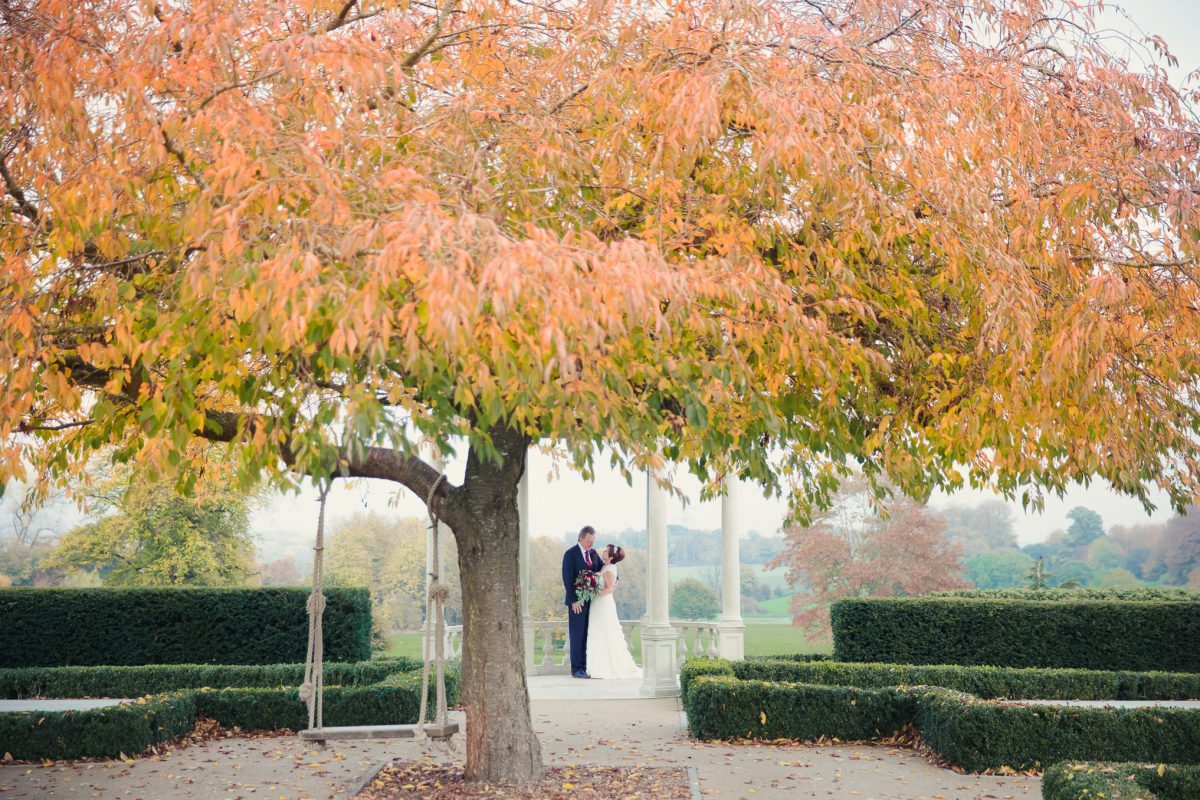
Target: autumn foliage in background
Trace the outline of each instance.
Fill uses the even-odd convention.
[[[796,591],[791,600],[793,623],[804,628],[807,638],[826,641],[830,633],[829,604],[843,597],[901,597],[972,586],[962,576],[959,547],[947,539],[945,518],[905,496],[894,497],[881,515],[863,479],[845,481],[832,506],[819,514],[808,527],[793,523],[784,528],[785,548],[768,567],[787,567],[786,580]]]

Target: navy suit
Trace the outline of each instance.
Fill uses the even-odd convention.
[[[594,548],[587,551],[592,565],[589,569],[580,546],[576,545],[568,549],[563,555],[562,574],[565,591],[565,602],[568,608],[568,626],[571,655],[571,674],[586,672],[586,650],[590,602],[583,605],[582,613],[574,613],[571,607],[577,600],[574,584],[580,572],[588,570],[598,573],[604,565]]]

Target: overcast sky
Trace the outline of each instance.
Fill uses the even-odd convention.
[[[548,458],[531,455],[531,535],[556,537],[587,524],[595,525],[603,542],[626,528],[645,528],[645,478],[637,477],[632,488],[617,474],[602,470],[593,484],[565,471],[554,480]],[[1169,72],[1177,85],[1200,66],[1200,0],[1130,0],[1107,8],[1100,25],[1141,38],[1146,34],[1161,34],[1180,63]],[[1099,484],[1073,488],[1062,500],[1048,497],[1043,514],[1027,514],[1015,503],[1018,537],[1022,544],[1044,539],[1048,534],[1069,524],[1065,513],[1082,504],[1100,513],[1106,526],[1139,524],[1149,519],[1137,501],[1117,495]],[[364,510],[403,516],[424,516],[423,504],[407,491],[380,481],[359,481],[348,486],[343,482],[330,494],[330,521]],[[291,530],[303,542],[315,534],[315,493],[306,491],[299,496],[279,497],[254,517],[256,530]],[[738,491],[739,519],[742,531],[777,532],[783,518],[786,504],[780,499],[766,500],[755,487],[746,485]],[[693,503],[671,502],[669,521],[701,530],[720,527],[719,503],[697,503],[696,485],[685,480],[680,484],[691,492]],[[952,497],[935,496],[932,505],[974,504],[992,497],[976,492],[961,492]],[[1158,497],[1157,521],[1172,516],[1163,497]],[[461,479],[463,466],[460,462],[449,466],[448,474],[455,482]],[[1131,51],[1133,61],[1145,58]]]

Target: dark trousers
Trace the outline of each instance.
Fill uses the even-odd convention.
[[[575,614],[569,605],[567,608],[569,620],[568,629],[570,643],[571,669],[573,673],[586,671],[586,652],[590,603],[583,604],[582,613]]]

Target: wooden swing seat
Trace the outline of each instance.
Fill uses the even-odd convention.
[[[412,738],[422,732],[422,726],[414,724],[404,725],[379,725],[326,727],[302,730],[299,734],[300,738],[305,741],[321,742],[332,740]],[[427,724],[423,729],[431,739],[448,740],[459,731],[459,725],[456,721],[443,724]]]

